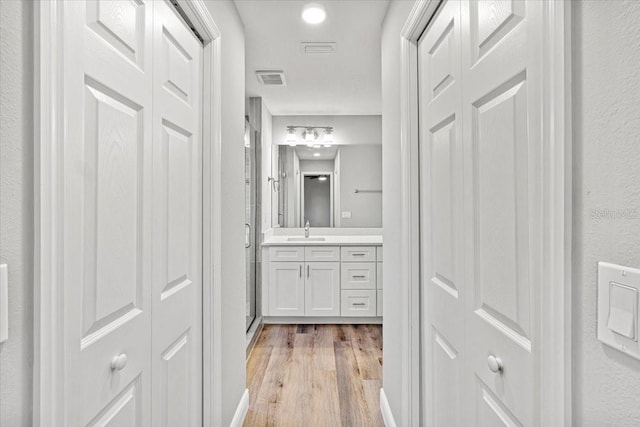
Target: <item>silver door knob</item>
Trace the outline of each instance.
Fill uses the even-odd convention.
[[[111,369],[115,371],[117,370],[118,371],[122,370],[126,366],[128,359],[127,355],[124,353],[121,354],[113,357],[111,363]]]
[[[489,355],[488,358],[488,364],[489,368],[492,372],[497,373],[502,372],[504,368],[503,362],[500,357],[496,357],[493,355]]]

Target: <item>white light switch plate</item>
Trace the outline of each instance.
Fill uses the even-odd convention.
[[[350,219],[352,218],[352,214],[351,211],[343,211],[341,215],[341,217],[346,219]]]
[[[6,263],[5,264],[0,265],[0,343],[5,342],[8,338],[8,272]]]
[[[635,358],[640,359],[639,321],[640,287],[640,270],[604,262],[599,262],[598,267],[598,293],[597,336],[600,341]]]

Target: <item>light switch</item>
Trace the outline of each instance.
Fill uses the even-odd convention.
[[[609,308],[609,317],[607,327],[612,331],[618,334],[637,341],[637,334],[636,330],[638,307],[638,290],[634,288],[623,285],[613,282],[610,283]]]
[[[352,214],[351,211],[344,211],[341,213],[341,217],[346,219],[350,219],[352,218]]]
[[[639,326],[638,311],[640,288],[640,269],[628,267],[603,262],[599,262],[598,267],[598,303],[597,336],[600,341],[635,358],[640,359]]]

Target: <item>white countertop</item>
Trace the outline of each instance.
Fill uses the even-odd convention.
[[[381,246],[383,243],[381,235],[333,235],[319,236],[313,235],[307,240],[302,236],[272,236],[263,242],[262,246]],[[320,238],[325,240],[316,240]]]

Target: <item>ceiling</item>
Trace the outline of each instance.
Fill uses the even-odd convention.
[[[322,5],[328,14],[323,24],[307,25],[301,18],[301,12],[308,1],[234,0],[245,27],[246,60],[246,91],[248,97],[261,96],[273,115],[381,115],[381,27],[388,5],[388,0],[347,0],[313,1]],[[284,70],[287,86],[264,86],[257,80],[255,70]],[[301,42],[336,42],[335,53],[303,54]]]

